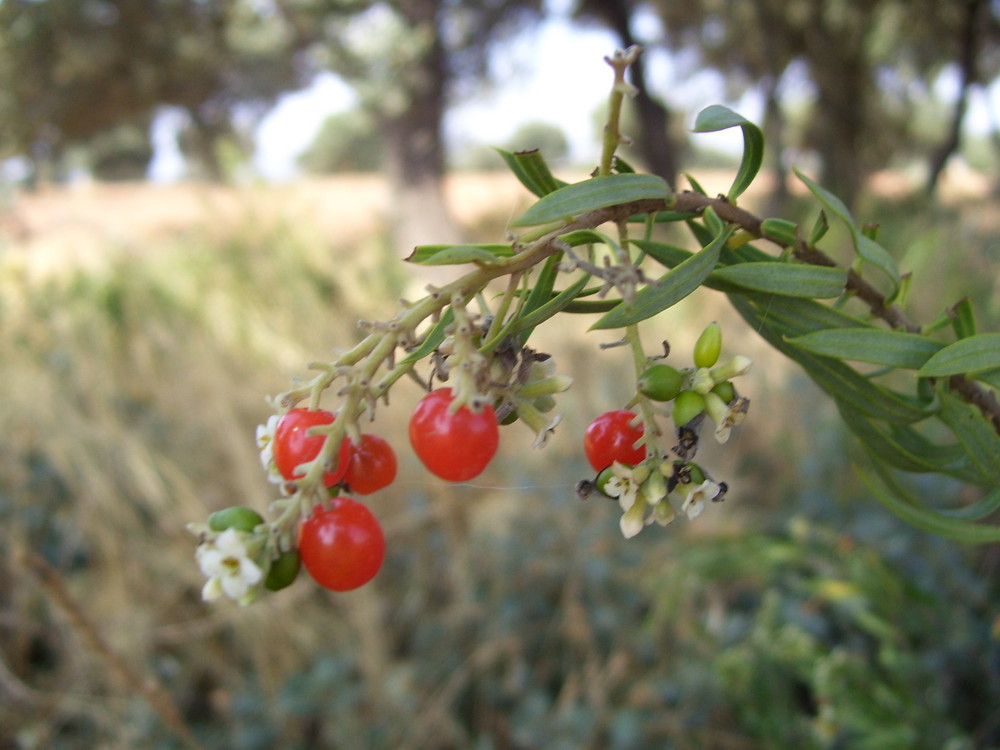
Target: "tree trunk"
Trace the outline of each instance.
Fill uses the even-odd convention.
[[[449,80],[446,55],[439,33],[435,33],[433,39],[414,61],[410,75],[413,85],[407,92],[407,102],[397,110],[379,113],[380,130],[385,144],[385,164],[392,192],[391,225],[392,241],[398,253],[408,255],[416,245],[430,243],[456,243],[461,241],[460,233],[447,207],[444,195],[445,155],[443,139],[443,121],[445,113]],[[439,0],[416,0],[402,5],[400,10],[414,28],[430,24],[439,31]]]
[[[768,212],[773,215],[780,215],[784,213],[789,199],[789,192],[787,182],[788,171],[784,163],[783,152],[785,119],[778,96],[778,79],[774,76],[769,76],[762,81],[765,99],[765,111],[763,125],[767,149],[765,154],[774,183],[773,187],[768,197]]]
[[[854,205],[870,169],[870,151],[865,142],[868,105],[873,89],[870,69],[865,60],[863,49],[865,30],[849,29],[835,35],[818,19],[807,32],[807,43],[818,51],[808,57],[812,60],[811,75],[817,89],[816,111],[811,121],[811,140],[822,158],[821,183],[849,206]]]
[[[190,135],[191,139],[191,154],[194,158],[203,177],[213,183],[226,183],[226,172],[219,153],[219,142],[229,131],[228,123],[224,126],[203,115],[196,106],[186,107],[191,123]]]
[[[929,197],[935,192],[940,176],[950,158],[959,148],[961,141],[961,130],[967,109],[970,90],[978,81],[978,56],[980,24],[980,13],[983,6],[983,0],[967,0],[965,17],[961,35],[959,52],[961,73],[961,86],[959,96],[955,104],[948,134],[945,139],[930,159],[928,178],[924,189]]]

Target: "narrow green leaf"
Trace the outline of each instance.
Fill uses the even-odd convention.
[[[599,314],[608,312],[621,302],[616,299],[583,300],[577,299],[572,301],[563,308],[563,312],[577,314]]]
[[[877,458],[883,462],[905,471],[921,473],[944,471],[942,468],[932,465],[909,452],[898,442],[894,440],[888,429],[879,426],[866,416],[841,400],[835,399],[840,413],[845,425],[866,448]]]
[[[520,182],[530,191],[540,197],[548,194],[568,184],[554,177],[544,159],[538,150],[513,153],[496,147],[497,151]]]
[[[977,410],[950,393],[942,391],[941,395],[942,405],[940,412],[941,419],[945,422],[961,443],[973,462],[989,480],[993,486],[1000,486],[1000,436]]]
[[[987,333],[969,336],[943,348],[928,360],[918,371],[918,375],[925,377],[942,377],[959,374],[973,373],[1000,368],[1000,333]]]
[[[796,169],[795,173],[825,208],[842,220],[850,231],[855,250],[859,257],[882,271],[888,277],[892,284],[891,294],[895,293],[898,288],[900,279],[899,270],[895,261],[888,252],[872,239],[866,236],[857,225],[846,205],[839,198],[823,188]]]
[[[995,368],[975,373],[971,377],[976,380],[987,384],[995,388],[1000,389],[1000,368]]]
[[[912,495],[884,469],[877,468],[874,473],[859,467],[854,468],[872,493],[885,507],[913,526],[942,537],[968,543],[989,543],[1000,541],[1000,527],[975,523],[934,511],[920,505]]]
[[[578,230],[564,234],[559,237],[560,240],[573,247],[586,244],[607,244],[609,238],[595,230],[587,229]]]
[[[794,320],[788,323],[773,315],[765,305],[761,310],[739,295],[729,295],[732,304],[754,329],[774,347],[801,365],[815,382],[830,395],[843,401],[869,417],[895,424],[906,424],[921,420],[929,416],[931,412],[904,398],[899,394],[872,382],[839,360],[818,356],[789,344],[785,338],[796,333],[804,333],[803,324]]]
[[[519,312],[519,320],[523,320],[527,316],[551,301],[555,282],[558,275],[558,265],[562,257],[561,252],[547,258],[523,306]],[[521,326],[512,321],[509,329],[504,333],[509,336],[516,329],[524,332],[520,341],[522,345],[530,336],[531,331],[529,326]]]
[[[921,367],[928,358],[943,347],[941,343],[920,335],[880,329],[851,327],[820,330],[801,336],[788,339],[789,343],[817,354],[840,359],[860,361],[892,367],[915,369]]]
[[[977,330],[974,312],[971,301],[967,296],[946,311],[950,319],[957,338],[962,339],[975,335]]]
[[[845,425],[861,442],[871,454],[887,464],[906,471],[918,473],[941,473],[971,484],[984,484],[984,478],[981,473],[971,467],[968,457],[963,448],[957,444],[940,445],[933,443],[908,425],[885,425],[877,423],[839,399],[835,399]]]
[[[810,232],[807,243],[812,248],[825,236],[829,229],[829,222],[825,210],[821,210]]]
[[[418,361],[422,359],[438,348],[445,338],[445,331],[452,323],[454,316],[453,309],[449,306],[439,320],[431,329],[427,334],[420,346],[405,357],[399,364],[409,364]]]
[[[761,315],[769,321],[780,325],[785,335],[791,337],[829,328],[868,328],[870,324],[833,307],[811,300],[753,292],[745,292],[740,295],[751,301],[761,311]]]
[[[735,127],[741,127],[743,139],[743,155],[734,181],[727,195],[728,199],[734,202],[751,184],[759,171],[762,163],[764,148],[764,137],[760,128],[733,111],[721,105],[713,105],[701,111],[696,119],[694,132],[699,133],[715,132]]]
[[[945,510],[940,511],[943,515],[953,518],[971,521],[979,520],[995,513],[1000,507],[1000,488],[996,488],[979,500],[971,505],[960,508]]]
[[[637,247],[644,252],[650,257],[668,268],[673,268],[690,258],[695,254],[690,251],[680,247],[658,242],[642,240],[632,240],[631,244]]]
[[[504,258],[512,256],[515,252],[511,245],[492,244],[470,245],[422,245],[417,247],[405,261],[422,265],[447,265],[462,264],[471,262],[489,265],[495,264]]]
[[[530,332],[536,326],[560,312],[576,300],[578,296],[583,290],[591,276],[585,275],[568,287],[554,296],[546,303],[535,308],[529,313],[521,316],[512,328],[511,333],[517,333],[526,330]],[[527,340],[528,336],[522,336],[522,342]]]
[[[685,222],[700,247],[704,247],[711,243],[714,237],[710,230],[702,223],[696,220],[692,219]]]
[[[761,233],[766,238],[787,247],[796,245],[798,234],[798,225],[794,222],[788,220],[777,218],[767,218],[762,221],[761,226]]]
[[[623,174],[597,177],[566,186],[544,196],[513,222],[512,226],[533,226],[570,218],[591,210],[647,199],[667,199],[671,193],[664,179],[657,176],[645,174]]]
[[[768,262],[749,262],[717,269],[712,273],[715,277],[748,289],[776,294],[813,299],[837,297],[843,292],[847,277],[847,270],[830,267],[796,263]]]
[[[639,291],[631,304],[623,300],[612,310],[596,322],[591,328],[597,329],[620,328],[650,318],[675,304],[699,287],[708,276],[717,262],[721,248],[730,234],[732,229],[727,229],[706,247],[665,274],[653,285],[648,286]]]

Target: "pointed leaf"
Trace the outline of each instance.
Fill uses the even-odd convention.
[[[949,517],[971,521],[979,520],[995,513],[1000,507],[1000,487],[986,494],[983,498],[971,505],[960,508],[946,510],[942,510],[941,513]]]
[[[823,266],[795,263],[769,262],[750,262],[716,269],[713,273],[713,277],[753,290],[809,299],[838,297],[844,290],[847,278],[847,270]]]
[[[516,227],[531,226],[568,219],[585,212],[597,209],[641,200],[662,199],[666,201],[671,192],[664,180],[658,176],[645,174],[623,174],[597,177],[566,186],[544,196],[511,224]]]
[[[915,498],[884,469],[877,468],[875,472],[870,472],[860,467],[855,467],[856,471],[877,499],[888,509],[909,523],[925,531],[947,538],[968,543],[989,543],[1000,541],[1000,527],[975,523],[931,510],[918,504]]]
[[[717,262],[721,248],[732,231],[727,229],[709,245],[677,266],[659,279],[654,285],[648,286],[639,291],[631,304],[623,301],[593,325],[591,329],[603,329],[623,327],[652,317],[675,304],[699,287],[711,272]]]
[[[977,410],[950,393],[941,392],[942,406],[940,413],[941,419],[945,422],[961,443],[973,462],[994,486],[1000,486],[1000,436]]]
[[[873,328],[836,328],[817,331],[801,336],[788,339],[789,343],[814,353],[839,359],[860,361],[892,367],[917,369],[945,345],[920,335]]]
[[[987,384],[995,388],[1000,389],[1000,368],[995,368],[975,373],[972,377],[976,380]]]
[[[929,416],[931,412],[904,398],[900,394],[877,385],[841,361],[812,354],[789,344],[785,338],[795,332],[804,332],[800,323],[793,319],[789,324],[772,315],[766,304],[760,310],[739,295],[730,295],[730,302],[756,331],[777,349],[801,365],[815,382],[830,395],[845,402],[870,418],[882,420],[894,424],[905,424],[921,420]],[[772,299],[783,299],[777,296]]]
[[[976,325],[974,312],[971,301],[967,296],[946,311],[950,318],[957,337],[961,339],[976,335]]]
[[[562,311],[573,302],[583,290],[590,278],[587,274],[568,287],[551,298],[548,302],[535,308],[529,313],[520,318],[513,327],[511,333],[527,330],[529,331],[541,323]],[[529,336],[524,336],[522,340],[526,341]]]
[[[538,150],[514,153],[498,148],[496,150],[517,178],[526,188],[539,197],[546,195],[568,184],[554,177],[550,171],[544,159]]]
[[[741,295],[752,302],[760,310],[763,317],[780,325],[786,336],[795,336],[829,328],[865,328],[870,327],[868,323],[835,308],[812,300],[752,292],[746,292]]]
[[[843,221],[850,231],[855,251],[862,259],[883,271],[892,283],[891,295],[896,293],[900,282],[899,270],[895,261],[888,252],[872,239],[866,236],[857,225],[847,207],[839,198],[823,188],[796,169],[795,173],[826,209]]]
[[[473,262],[488,265],[492,265],[507,257],[514,255],[515,251],[511,245],[493,244],[470,245],[418,245],[405,261],[417,264],[426,265],[448,265],[461,264]]]
[[[419,347],[407,355],[399,364],[407,364],[415,362],[429,355],[444,341],[446,329],[450,326],[453,321],[454,314],[452,308],[449,306],[439,320],[431,329],[427,334]]]
[[[1000,368],[1000,333],[987,333],[969,336],[943,348],[928,360],[918,371],[918,375],[925,377],[942,377],[959,374],[973,373]]]
[[[764,137],[760,128],[733,111],[721,105],[713,105],[700,112],[695,123],[694,132],[699,133],[715,132],[739,126],[742,130],[743,140],[743,154],[737,174],[726,197],[732,202],[749,187],[758,173],[762,163],[764,148]]]
[[[921,473],[933,472],[952,476],[963,481],[979,484],[983,481],[981,474],[969,468],[967,457],[960,445],[935,445],[908,426],[878,424],[842,401],[835,399],[845,425],[873,456],[885,463],[908,472]]]

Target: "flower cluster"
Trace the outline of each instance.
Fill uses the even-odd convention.
[[[588,459],[598,473],[595,481],[585,480],[578,485],[579,494],[585,497],[595,490],[619,503],[622,513],[620,528],[626,538],[634,537],[648,524],[668,525],[680,514],[692,520],[702,513],[707,503],[723,501],[728,489],[726,483],[712,480],[702,467],[692,461],[697,451],[700,430],[707,416],[714,424],[713,436],[720,443],[726,443],[733,427],[744,421],[750,401],[737,393],[731,379],[747,373],[752,365],[748,357],[736,356],[721,365],[717,364],[722,344],[720,327],[713,322],[701,334],[694,348],[694,367],[679,370],[661,362],[649,364],[638,379],[637,392],[628,409],[605,413],[593,421],[588,429],[584,444]],[[670,460],[655,438],[661,434],[656,422],[658,416],[671,417],[675,425],[677,441],[669,450],[678,457]]]

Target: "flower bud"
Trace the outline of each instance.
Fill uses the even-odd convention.
[[[693,374],[691,378],[690,389],[702,395],[707,394],[715,386],[716,382],[713,378],[709,368],[699,368]]]
[[[679,427],[686,425],[700,415],[705,409],[705,397],[694,391],[686,390],[679,393],[674,402],[673,413],[673,417],[675,424]]]
[[[654,364],[645,370],[638,382],[638,389],[641,394],[653,400],[663,402],[673,400],[681,390],[685,376],[675,368],[665,364]]]
[[[712,377],[716,383],[726,381],[738,376],[746,374],[751,368],[752,364],[752,360],[744,356],[738,355],[727,362],[713,369],[711,372]]]
[[[278,591],[290,585],[298,575],[300,567],[300,556],[298,550],[288,550],[283,552],[272,562],[265,579],[264,586],[271,591]]]
[[[230,528],[247,533],[253,532],[256,527],[264,522],[263,517],[255,511],[249,508],[241,506],[233,506],[213,513],[209,516],[208,523],[210,530],[220,532]]]
[[[694,365],[699,368],[709,368],[715,365],[721,352],[722,340],[721,328],[718,323],[713,322],[704,329],[696,342],[694,349]]]
[[[566,391],[572,386],[573,381],[572,377],[565,375],[556,375],[540,380],[527,383],[518,390],[517,394],[520,399],[529,399],[544,395],[549,395]]]
[[[731,382],[727,381],[717,383],[711,390],[711,392],[718,396],[725,404],[731,403],[736,397],[735,389]]]

